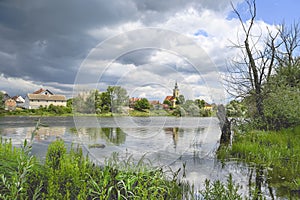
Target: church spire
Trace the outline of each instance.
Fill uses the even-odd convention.
[[[175,82],[175,86],[173,90],[173,96],[174,98],[178,98],[179,96],[179,91],[177,81]]]

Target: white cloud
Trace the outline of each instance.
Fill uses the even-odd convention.
[[[2,73],[0,76],[0,80],[1,84],[0,89],[6,91],[6,87],[10,89],[8,94],[12,96],[19,95],[25,96],[27,93],[31,93],[41,88],[45,88],[48,89],[54,93],[59,94],[64,94],[70,97],[71,95],[71,90],[73,86],[74,85],[63,85],[59,83],[46,83],[44,84],[31,81],[25,80],[21,78],[5,77]],[[65,92],[67,87],[69,91],[68,93]],[[62,88],[64,89],[59,89]]]
[[[91,36],[97,39],[101,39],[102,40],[106,38],[110,38],[122,33],[145,27],[140,21],[129,21],[131,22],[127,22],[120,25],[120,24],[110,26],[106,26],[97,28],[94,28],[86,31]]]

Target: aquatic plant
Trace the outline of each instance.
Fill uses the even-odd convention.
[[[299,141],[300,133],[300,126],[278,131],[253,131],[238,133],[234,135],[234,141],[231,147],[227,147],[221,148],[218,152],[218,158],[224,161],[233,159],[237,159],[247,163],[253,167],[254,171],[258,169],[262,168],[261,172],[265,182],[270,186],[276,188],[276,195],[280,196],[289,197],[294,195],[298,196],[300,185],[300,139]],[[257,175],[257,172],[253,173]]]

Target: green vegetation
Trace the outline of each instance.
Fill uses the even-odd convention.
[[[7,116],[12,115],[33,116],[31,115],[42,116],[58,116],[56,115],[63,116],[68,116],[72,115],[72,108],[69,106],[66,107],[62,106],[55,106],[51,104],[50,106],[46,107],[41,107],[37,109],[17,109],[13,111],[5,112],[6,117]]]
[[[80,147],[74,148],[73,146],[68,153],[67,148],[62,140],[58,140],[50,144],[47,151],[45,163],[41,164],[35,157],[29,154],[31,147],[25,142],[22,148],[13,147],[11,141],[1,139],[0,148],[0,170],[1,174],[0,187],[0,199],[182,199],[186,198],[193,199],[195,194],[204,196],[208,198],[212,197],[220,199],[225,199],[238,197],[237,188],[229,177],[227,185],[217,181],[213,183],[206,181],[206,186],[203,191],[195,192],[189,184],[182,182],[178,179],[180,168],[177,172],[167,171],[160,168],[155,168],[151,166],[150,162],[143,158],[137,162],[131,157],[124,160],[120,158],[117,154],[113,154],[111,158],[107,160],[105,166],[97,166],[90,161],[88,157],[84,157]]]
[[[230,174],[227,180],[227,183],[225,184],[218,180],[213,182],[212,183],[208,180],[205,181],[205,189],[202,191],[201,192],[203,198],[201,199],[205,199],[209,200],[212,199],[225,200],[229,200],[227,199],[234,200],[240,200],[243,198],[242,197],[238,192],[239,188],[240,190],[239,186],[234,184],[231,176]]]
[[[292,128],[286,129],[279,131],[261,131],[249,130],[246,132],[240,132],[235,134],[233,143],[231,147],[222,147],[218,153],[218,158],[224,160],[239,159],[237,160],[249,163],[255,167],[265,169],[264,173],[268,176],[267,183],[271,186],[277,188],[278,195],[287,195],[294,191],[299,191],[300,185],[300,133],[300,126]]]
[[[150,105],[149,101],[145,98],[143,98],[135,102],[134,107],[135,110],[144,111],[146,109],[150,109]]]
[[[158,116],[173,116],[171,112],[161,109],[157,110],[153,109],[147,109],[142,111],[136,110],[129,110],[129,116],[136,117],[146,117],[155,116],[153,117]]]
[[[4,95],[0,90],[0,115],[2,111],[3,113],[4,109],[4,104],[3,97],[4,99]]]
[[[128,98],[127,91],[123,88],[120,86],[108,86],[107,90],[103,92],[99,92],[99,90],[92,90],[84,94],[80,94],[76,97],[71,100],[72,102],[72,106],[75,113],[96,114],[103,114],[111,112],[112,113],[123,113],[123,108],[124,106],[128,106]]]
[[[213,116],[214,112],[214,110],[209,109],[205,108],[205,104],[206,104],[204,100],[197,99],[195,100],[190,100],[182,101],[182,103],[177,105],[174,109],[173,107],[173,112],[172,114],[176,116],[187,116],[204,117],[208,117]],[[184,97],[183,98],[184,100]]]
[[[70,152],[67,152],[64,142],[59,140],[49,145],[47,154],[45,164],[39,164],[36,159],[25,151],[26,143],[22,149],[12,147],[11,141],[1,141],[0,148],[0,156],[1,162],[0,169],[2,175],[0,185],[1,199],[129,199],[181,199],[186,185],[178,182],[176,172],[170,176],[160,168],[153,168],[141,159],[136,165],[131,157],[125,161],[121,161],[116,154],[112,158],[108,160],[105,166],[101,167],[95,165],[83,156],[81,148],[71,148]]]
[[[231,102],[230,100],[230,103],[226,105],[226,115],[229,117],[246,117],[247,110],[246,106],[242,103],[236,100],[232,100]]]
[[[268,94],[264,101],[264,110],[266,123],[269,129],[279,130],[282,128],[286,128],[295,126],[300,125],[300,78],[300,62],[294,65],[290,66],[281,66],[277,69],[277,73],[271,77],[269,84],[265,87],[268,89]]]
[[[300,43],[300,22],[289,25],[282,24],[278,26],[276,30],[272,31],[266,30],[268,34],[256,38],[253,33],[256,22],[256,1],[247,0],[248,12],[250,18],[249,23],[245,24],[238,10],[234,8],[234,12],[240,21],[244,35],[243,38],[237,38],[237,42],[234,46],[240,50],[240,57],[236,57],[228,68],[227,91],[236,98],[240,100],[243,105],[247,108],[247,118],[256,124],[256,129],[265,130],[278,130],[289,127],[296,126],[300,124],[299,104],[300,100],[299,94],[300,88],[300,59],[299,55]],[[232,104],[228,108],[229,115],[232,115],[230,107],[236,105]]]

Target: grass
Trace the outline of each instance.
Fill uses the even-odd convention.
[[[300,193],[300,126],[292,128],[286,129],[279,131],[251,131],[244,133],[235,134],[233,143],[231,147],[224,147],[219,150],[218,157],[223,160],[236,159],[248,163],[257,167],[261,167],[266,170],[267,177],[268,177],[267,181],[269,185],[275,187],[278,195],[286,196],[292,193]]]
[[[83,156],[81,148],[72,148],[68,153],[63,141],[59,140],[50,144],[47,153],[44,165],[37,161],[35,157],[28,155],[25,144],[22,149],[13,147],[11,141],[5,140],[1,140],[0,149],[0,170],[2,174],[0,184],[0,199],[179,199],[183,198],[185,187],[185,183],[180,183],[177,176],[168,177],[166,172],[159,168],[154,168],[142,160],[136,163],[131,157],[123,161],[115,154],[107,161],[105,166],[101,167],[94,165],[87,157]]]
[[[146,110],[142,111],[134,110],[130,110],[128,114],[129,116],[136,117],[142,117],[159,116],[173,116],[170,114],[171,113],[164,110]]]
[[[129,113],[112,113],[110,112],[97,114],[95,113],[90,114],[82,113],[71,113],[73,112],[67,113],[58,113],[52,112],[42,111],[38,109],[35,110],[33,109],[29,110],[24,110],[10,111],[12,112],[7,111],[2,113],[0,113],[0,116],[47,116],[63,116],[65,117],[70,116],[74,116],[95,117],[113,117],[124,116],[141,117],[160,116],[173,116],[168,112],[164,110],[148,110],[142,111],[134,110],[130,110]]]
[[[11,141],[1,139],[0,148],[0,199],[109,199],[200,199],[204,197],[207,199],[240,199],[238,192],[238,187],[234,185],[230,176],[226,185],[219,181],[214,182],[206,181],[205,188],[200,191],[194,191],[193,186],[181,181],[178,176],[180,169],[175,172],[152,166],[150,161],[143,158],[137,161],[130,157],[123,159],[115,153],[107,160],[104,166],[98,166],[89,161],[88,157],[84,156],[80,147],[72,147],[68,152],[63,140],[58,140],[50,144],[46,155],[46,159],[44,163],[39,162],[34,156],[30,155],[30,144],[25,143],[21,148],[13,147]]]

